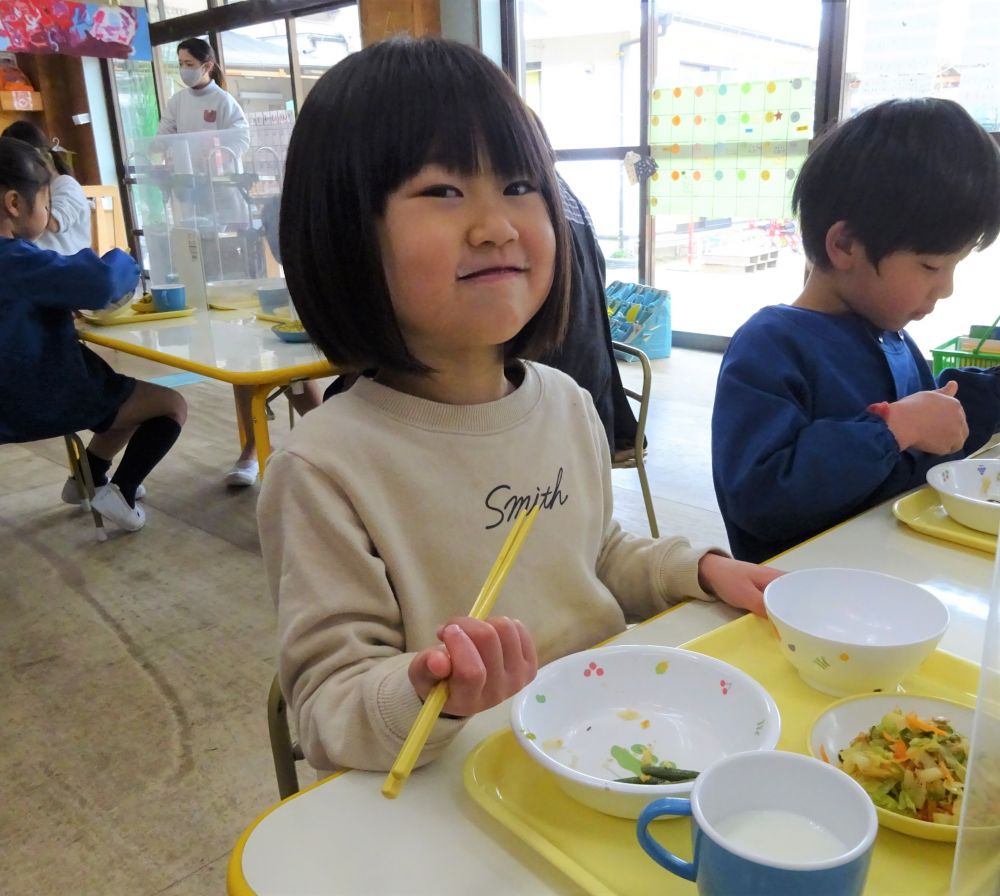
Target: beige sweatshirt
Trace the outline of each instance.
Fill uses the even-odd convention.
[[[542,509],[499,597],[494,613],[521,619],[533,635],[541,664],[589,647],[686,596],[709,598],[698,586],[697,565],[703,553],[680,538],[651,539],[626,534],[612,518],[612,486],[605,434],[589,396],[564,374],[545,366],[523,363],[523,381],[511,395],[487,404],[460,406],[440,404],[403,394],[364,378],[305,417],[267,467],[258,506],[258,520],[266,572],[278,612],[279,674],[307,760],[320,771],[342,766],[383,771],[391,765],[421,705],[406,674],[414,652],[438,644],[435,631],[448,617],[467,614],[519,510],[541,502]],[[436,757],[461,728],[462,721],[440,719],[421,757],[421,765]]]

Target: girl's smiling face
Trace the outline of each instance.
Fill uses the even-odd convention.
[[[383,266],[398,324],[411,353],[430,368],[456,359],[480,356],[502,360],[502,345],[516,335],[542,306],[552,283],[555,254],[555,235],[546,204],[530,178],[502,178],[486,166],[478,174],[461,174],[431,163],[390,194],[377,231]]]

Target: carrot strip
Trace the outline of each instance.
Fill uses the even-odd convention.
[[[908,713],[906,717],[907,724],[911,729],[934,733],[944,736],[948,736],[948,733],[939,728],[932,723],[923,721],[914,713]]]
[[[823,744],[819,744],[819,753],[821,760],[829,764],[830,760]]]

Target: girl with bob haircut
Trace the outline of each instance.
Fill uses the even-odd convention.
[[[762,612],[762,588],[780,573],[732,560],[719,551],[692,548],[684,538],[647,539],[624,533],[613,518],[610,460],[605,434],[589,395],[561,372],[527,360],[558,345],[568,311],[569,241],[547,143],[505,74],[477,50],[440,39],[393,39],[364,49],[330,69],[311,91],[291,137],[280,217],[280,245],[290,291],[306,328],[332,363],[360,374],[354,384],[305,417],[267,467],[257,510],[266,573],[279,614],[279,677],[309,762],[320,771],[340,766],[387,770],[428,692],[439,679],[449,680],[450,697],[419,762],[435,759],[472,715],[511,697],[534,677],[539,664],[592,645],[690,595]],[[518,512],[540,505],[540,514],[500,597],[500,615],[481,622],[465,616]]]

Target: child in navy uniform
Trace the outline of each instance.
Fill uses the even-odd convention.
[[[1000,426],[1000,381],[993,370],[945,370],[936,382],[919,349],[902,327],[931,313],[937,301],[952,294],[954,268],[974,249],[989,247],[1000,230],[1000,155],[990,136],[954,101],[926,98],[883,102],[842,123],[814,149],[802,167],[793,195],[793,208],[800,213],[804,248],[812,267],[803,291],[793,304],[761,309],[734,335],[720,369],[712,426],[713,476],[734,556],[758,563],[876,504],[923,483],[929,467],[980,448]]]
[[[131,294],[138,282],[139,271],[134,259],[117,248],[99,258],[90,248],[68,256],[36,247],[33,241],[46,229],[50,172],[38,151],[19,140],[0,137],[0,407],[0,443],[34,441],[90,428],[95,434],[86,452],[97,488],[93,505],[103,516],[130,532],[144,526],[145,512],[135,500],[143,494],[141,482],[174,444],[186,416],[186,404],[178,392],[118,374],[102,359],[79,342],[73,322],[73,309],[102,309]],[[62,499],[70,503],[80,503],[74,480],[67,480]],[[125,453],[110,482],[105,478],[115,454],[125,446]]]

